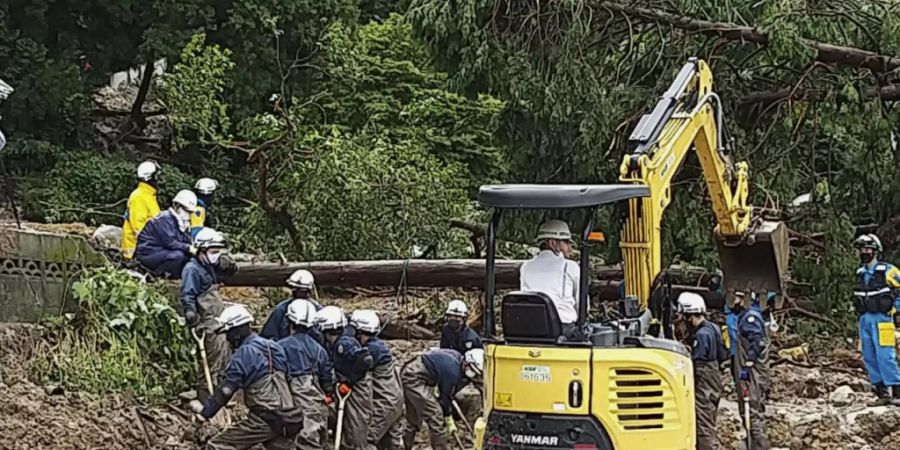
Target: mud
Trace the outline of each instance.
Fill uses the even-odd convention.
[[[0,373],[5,384],[0,384],[0,450],[63,449],[122,449],[149,448],[195,450],[218,429],[214,425],[199,427],[191,423],[189,414],[178,398],[167,405],[148,407],[138,404],[127,392],[98,398],[29,381],[31,356],[46,349],[41,326],[0,323]],[[811,356],[807,362],[778,362],[772,369],[773,384],[767,413],[772,449],[855,450],[900,450],[900,406],[866,407],[867,403],[874,399],[862,370],[850,364],[831,363],[832,351]],[[440,319],[440,307],[449,299],[467,294],[455,292],[450,294],[425,290],[410,292],[405,302],[398,302],[395,291],[321,292],[322,303],[340,305],[346,309],[369,308],[379,311],[384,318],[397,317],[435,329]],[[738,449],[745,436],[730,378],[723,373],[727,392],[720,406],[718,425],[720,439],[724,449]],[[264,321],[270,307],[286,297],[287,293],[277,289],[226,288],[222,292],[228,300],[248,304],[257,316],[257,325]],[[438,344],[436,340],[387,340],[400,367],[423,351]],[[457,397],[470,423],[480,414],[481,398],[475,389],[467,389]],[[415,449],[428,449],[427,436],[424,431],[417,437]],[[845,360],[852,361],[857,356],[844,348]]]

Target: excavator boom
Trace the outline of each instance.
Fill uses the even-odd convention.
[[[633,149],[624,159],[620,167],[620,181],[649,186],[650,197],[629,200],[629,214],[624,223],[620,241],[626,278],[626,295],[635,295],[645,307],[649,303],[651,287],[662,269],[662,244],[661,233],[662,217],[671,200],[671,184],[690,150],[695,149],[703,172],[716,221],[715,234],[727,292],[739,290],[782,293],[786,273],[788,250],[786,228],[779,222],[766,221],[752,217],[752,208],[747,204],[749,189],[749,170],[746,162],[733,163],[725,131],[721,101],[713,89],[712,73],[704,61],[692,57],[682,68],[676,78],[650,113],[643,116],[628,140]]]

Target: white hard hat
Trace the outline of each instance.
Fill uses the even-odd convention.
[[[343,311],[339,307],[333,306],[326,306],[317,312],[317,321],[321,330],[324,331],[341,329],[347,326],[347,319]]]
[[[307,270],[301,269],[292,273],[290,277],[286,280],[286,284],[291,287],[312,290],[314,285],[314,277],[312,273]]]
[[[206,195],[212,194],[218,187],[218,183],[215,179],[209,178],[200,178],[195,184],[195,189],[200,193]]]
[[[472,349],[466,352],[464,356],[464,364],[466,377],[473,380],[482,376],[484,372],[484,350],[479,348],[480,349]]]
[[[466,318],[468,315],[468,309],[466,304],[461,300],[454,300],[450,301],[446,310],[445,315],[450,316],[454,316]]]
[[[880,253],[883,251],[883,248],[880,240],[877,235],[873,234],[860,235],[855,241],[854,244],[857,248],[871,248],[875,250]]]
[[[567,241],[571,241],[572,239],[571,233],[567,224],[560,220],[550,220],[541,225],[538,232],[536,240],[541,241],[547,239],[551,239]]]
[[[153,161],[145,161],[140,164],[137,169],[137,176],[139,180],[144,181],[149,181],[155,179],[158,175],[161,169],[157,163]]]
[[[288,306],[286,315],[290,322],[296,325],[311,327],[315,326],[317,319],[317,312],[315,306],[309,301],[301,299],[295,299]]]
[[[197,205],[197,196],[191,191],[186,189],[178,192],[173,199],[173,203],[183,206],[187,211],[192,212],[196,211]]]
[[[223,333],[240,326],[251,323],[253,319],[252,315],[244,305],[238,304],[233,304],[226,307],[215,320],[218,324],[217,333]]]
[[[362,309],[364,310],[357,310],[352,313],[350,319],[350,324],[355,327],[360,331],[374,334],[380,332],[380,320],[375,310]]]
[[[690,292],[684,292],[679,295],[678,299],[682,312],[686,314],[704,314],[706,311],[706,306],[703,297],[696,293]]]
[[[211,228],[205,227],[200,230],[193,238],[193,246],[199,249],[220,248],[226,248],[226,239],[223,234]]]

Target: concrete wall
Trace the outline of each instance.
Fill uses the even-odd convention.
[[[70,286],[77,273],[87,266],[94,266],[108,263],[104,256],[93,249],[84,237],[69,235],[61,235],[37,231],[0,228],[0,322],[35,322],[48,315],[57,315],[72,306]]]

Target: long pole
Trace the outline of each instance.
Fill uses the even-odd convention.
[[[6,169],[4,159],[0,153],[0,169],[4,178],[5,184],[5,193],[9,201],[18,230],[22,228],[18,212],[13,193],[14,191],[12,187],[12,180]],[[0,146],[0,150],[2,150],[2,146]]]

